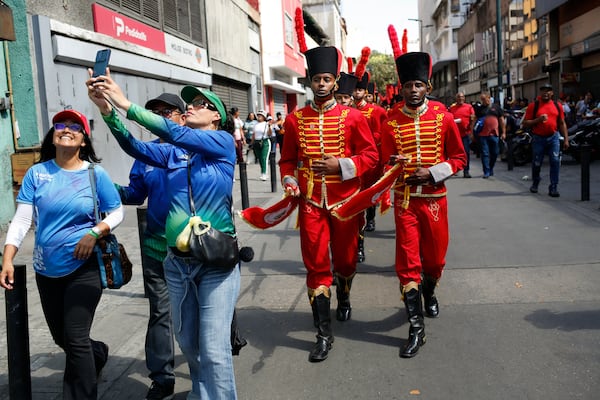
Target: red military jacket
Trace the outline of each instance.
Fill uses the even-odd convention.
[[[363,99],[356,107],[366,118],[372,133],[376,146],[380,154],[381,134],[381,127],[387,117],[387,113],[382,107],[368,103]],[[363,184],[363,188],[368,188],[380,178],[383,174],[383,168],[379,166],[366,173],[362,180]]]
[[[379,146],[380,142],[380,138],[381,126],[387,117],[386,111],[381,107],[374,104],[367,103],[365,100],[362,100],[356,107],[367,119],[370,128],[374,136],[376,145]]]
[[[446,193],[445,180],[463,168],[466,163],[466,156],[458,128],[451,113],[447,112],[445,107],[442,103],[426,99],[424,104],[416,110],[404,107],[404,103],[397,105],[389,112],[389,116],[382,128],[382,142],[381,147],[382,161],[389,160],[390,156],[398,154],[406,155],[412,157],[405,167],[405,175],[410,175],[419,167],[429,168],[435,184],[414,186],[410,187],[411,196],[418,197],[443,197]],[[395,186],[395,196],[403,196],[405,186],[401,176]]]
[[[378,164],[378,153],[366,119],[358,110],[337,104],[334,100],[325,104],[322,109],[318,109],[314,103],[288,115],[284,123],[285,138],[279,163],[282,181],[287,176],[294,176],[298,181],[301,194],[311,203],[319,207],[330,209],[341,203],[357,193],[360,189],[360,176]],[[314,160],[321,159],[325,155],[332,155],[339,159],[349,159],[344,162],[340,161],[341,174],[327,175],[322,176],[313,173],[311,167]]]

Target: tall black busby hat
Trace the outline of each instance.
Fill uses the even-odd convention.
[[[368,62],[371,51],[369,47],[364,47],[361,51],[361,57],[357,65],[354,75],[356,75],[358,79],[356,86],[356,88],[361,89],[367,89],[367,86],[370,80],[370,75],[368,71],[366,71],[366,67]]]
[[[336,47],[330,46],[318,47],[307,50],[304,54],[306,58],[309,78],[320,73],[330,73],[337,77],[340,73],[343,57],[340,51]]]
[[[367,92],[371,94],[375,94],[375,83],[373,82],[369,82],[367,86]]]
[[[351,74],[348,74],[342,71],[339,78],[337,82],[338,88],[335,93],[340,94],[352,95],[357,83],[358,79],[357,77]]]
[[[422,52],[410,52],[401,55],[395,59],[398,74],[400,82],[403,83],[414,80],[418,80],[426,83],[430,83],[430,79],[432,72],[432,62],[431,57],[428,53]]]

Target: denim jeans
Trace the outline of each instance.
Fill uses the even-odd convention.
[[[532,166],[532,178],[535,185],[539,184],[541,167],[545,154],[548,154],[550,167],[550,185],[557,185],[559,180],[560,160],[560,135],[557,131],[552,136],[546,136],[532,135],[532,151],[533,155]]]
[[[481,149],[481,158],[484,176],[492,176],[494,171],[493,171],[496,161],[498,155],[499,143],[498,145],[499,140],[497,136],[480,136],[479,138]]]
[[[149,378],[164,386],[169,386],[175,384],[174,365],[174,353],[173,330],[170,308],[169,296],[163,268],[163,262],[142,253],[142,263],[145,294],[149,301],[149,317],[146,335],[145,346],[146,366],[150,373]]]
[[[464,173],[468,173],[469,172],[470,162],[470,150],[471,140],[469,135],[466,135],[462,137],[462,141],[463,145],[466,155],[466,163],[464,169],[463,168]]]
[[[173,323],[176,338],[189,366],[192,383],[192,391],[188,395],[188,400],[206,399],[217,400],[232,400],[237,399],[230,338],[231,325],[234,309],[240,289],[240,270],[238,266],[229,271],[205,265],[193,258],[175,256],[170,248],[164,262],[164,268],[171,304]]]

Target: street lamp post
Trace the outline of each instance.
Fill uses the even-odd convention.
[[[414,19],[410,18],[407,20],[418,22],[419,26],[419,48],[422,53],[423,51],[423,29],[426,28],[432,27],[434,25],[429,24],[424,26],[423,24],[423,20],[421,19]]]

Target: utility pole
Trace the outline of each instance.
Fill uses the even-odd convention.
[[[497,43],[497,58],[498,62],[497,67],[497,73],[498,95],[499,103],[502,107],[504,98],[503,87],[503,51],[502,34],[501,11],[501,0],[496,0],[496,21]]]

